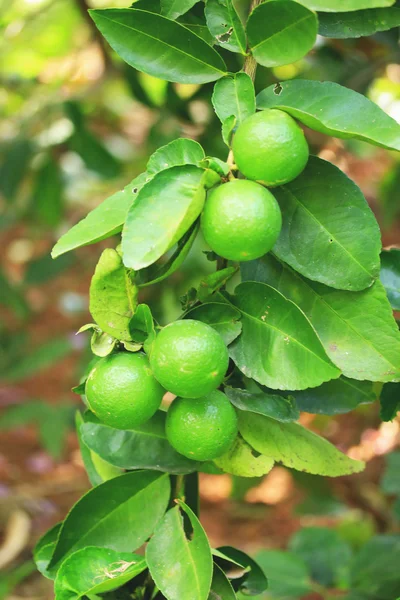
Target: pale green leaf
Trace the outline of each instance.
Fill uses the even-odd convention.
[[[179,138],[166,145],[161,147],[152,154],[147,164],[146,170],[149,174],[153,175],[161,171],[174,166],[180,166],[188,164],[197,165],[206,157],[203,149],[199,143],[191,139],[185,138]]]
[[[381,7],[385,7],[392,6],[396,0],[299,0],[300,3],[312,9],[324,12],[341,12],[359,10]]]
[[[259,453],[254,451],[248,443],[239,435],[234,444],[228,452],[214,461],[217,466],[225,472],[235,476],[246,477],[260,477],[270,471],[274,464],[274,460]]]

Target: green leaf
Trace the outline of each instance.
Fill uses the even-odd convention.
[[[168,503],[170,491],[169,480],[165,475],[148,471],[139,471],[125,474],[105,482],[92,489],[79,500],[72,508],[62,525],[55,550],[49,566],[50,570],[55,571],[63,560],[74,552],[89,545],[97,544],[121,552],[129,552],[139,547],[151,534],[164,513]]]
[[[163,595],[169,600],[208,600],[212,577],[212,558],[210,546],[206,535],[199,521],[191,509],[180,501],[179,505],[169,510],[157,528],[146,549],[146,558],[151,575]],[[186,535],[181,510],[185,513],[191,523],[192,533],[189,540]]]
[[[156,174],[152,180],[139,192],[134,203],[129,211],[122,235],[122,246],[123,258],[125,266],[138,270],[148,266],[156,261],[184,235],[198,217],[203,207],[205,199],[205,191],[203,185],[203,179],[204,171],[197,167],[189,165],[169,168]]]
[[[97,422],[86,422],[81,428],[82,438],[87,447],[96,453],[109,463],[118,467],[131,470],[143,469],[159,471],[176,474],[184,474],[196,471],[199,467],[199,463],[186,458],[175,451],[166,439],[165,428],[166,413],[158,411],[150,420],[132,430],[126,431],[114,429]]]
[[[91,132],[82,127],[75,130],[68,142],[69,147],[80,156],[88,169],[97,173],[105,179],[111,179],[116,177],[120,174],[121,166],[117,160],[107,149],[100,140],[95,137]]]
[[[229,147],[231,146],[232,139],[234,130],[236,126],[237,120],[237,118],[233,115],[231,115],[224,120],[222,124],[222,135],[224,143]]]
[[[242,411],[246,411],[267,416],[282,422],[291,422],[296,421],[300,418],[300,413],[292,396],[286,397],[263,392],[251,392],[247,390],[230,387],[225,387],[224,392],[235,407]]]
[[[27,265],[24,276],[24,284],[29,286],[32,285],[40,285],[54,279],[66,271],[71,266],[75,263],[75,257],[72,255],[64,255],[54,262],[47,250],[45,253],[30,261]]]
[[[247,33],[250,51],[258,63],[267,67],[274,67],[289,64],[299,60],[311,50],[316,40],[318,29],[317,15],[297,2],[290,0],[270,0],[259,5],[251,12],[247,24]]]
[[[54,552],[58,537],[62,525],[62,521],[54,526],[43,535],[36,544],[33,551],[33,557],[38,571],[45,577],[49,579],[54,579],[54,576],[49,572],[47,568]]]
[[[131,272],[124,267],[120,254],[112,248],[107,248],[102,253],[96,267],[90,286],[90,312],[97,325],[105,332],[119,340],[133,340],[129,328],[129,323],[137,305],[137,288],[134,283]]]
[[[391,421],[395,419],[400,408],[400,385],[397,383],[386,383],[383,387],[380,397],[381,408],[380,411],[380,416],[383,421]]]
[[[336,137],[345,139],[354,138],[392,150],[400,150],[400,125],[375,104],[361,94],[332,82],[324,82],[296,79],[281,83],[278,92],[275,85],[268,87],[257,96],[257,105],[259,109],[280,108],[312,129]]]
[[[398,574],[398,566],[400,559],[400,535],[378,535],[367,542],[356,556],[350,565],[351,577],[351,590],[360,594],[362,599],[392,600],[399,597],[400,593],[400,580]]]
[[[111,46],[123,60],[133,67],[150,75],[169,81],[184,83],[204,83],[216,80],[226,74],[226,67],[220,55],[204,41],[181,24],[156,14],[141,10],[120,8],[118,9],[90,10],[89,12],[96,25]]]
[[[302,4],[312,9],[324,12],[341,12],[358,10],[390,6],[394,4],[396,0],[321,0],[300,0]]]
[[[307,567],[303,560],[295,554],[289,551],[269,550],[262,550],[256,554],[256,559],[263,570],[268,576],[268,594],[273,598],[277,600],[285,600],[297,598],[302,598],[307,594],[312,592],[312,586]]]
[[[104,357],[109,355],[114,349],[118,341],[117,339],[111,336],[107,333],[95,328],[92,334],[91,341],[91,349],[92,353],[99,357]]]
[[[170,19],[175,19],[189,11],[199,0],[161,0],[161,11],[162,15]]]
[[[144,343],[150,346],[154,340],[156,335],[155,330],[153,317],[149,306],[145,304],[139,304],[129,323],[129,330],[133,340],[138,343]]]
[[[229,581],[224,572],[218,565],[214,563],[213,568],[213,574],[210,593],[209,592],[208,600],[236,600],[236,595]]]
[[[268,581],[266,576],[255,560],[239,549],[228,546],[218,547],[219,552],[243,566],[247,571],[244,575],[237,580],[232,582],[236,589],[240,588],[246,596],[256,596],[266,590],[268,586]]]
[[[400,379],[400,335],[382,284],[378,281],[370,288],[361,292],[347,292],[333,289],[305,279],[268,254],[261,259],[241,268],[243,278],[267,283],[275,287],[288,298],[294,300],[311,322],[331,360],[342,370],[344,375],[353,379],[385,382]]]
[[[221,336],[227,346],[240,335],[242,327],[240,322],[241,314],[237,309],[230,305],[216,302],[210,302],[196,307],[185,314],[185,318],[198,320],[208,324],[216,330]]]
[[[383,250],[381,254],[381,267],[380,278],[385,288],[389,300],[393,310],[400,310],[400,248],[393,248],[389,250]]]
[[[17,138],[4,147],[3,158],[0,168],[0,191],[8,201],[12,201],[16,195],[21,184],[28,171],[28,167],[34,153],[35,148],[31,141],[23,138]]]
[[[35,563],[31,560],[27,560],[13,567],[2,573],[2,578],[0,582],[0,600],[6,600],[10,598],[15,597],[12,593],[16,586],[22,582],[36,571]]]
[[[353,460],[342,453],[326,440],[296,423],[282,423],[261,415],[241,411],[238,416],[240,432],[246,441],[256,450],[262,454],[282,463],[288,467],[313,474],[334,477],[358,472],[364,469],[365,465],[362,461]]]
[[[349,412],[355,409],[361,404],[374,402],[377,398],[371,381],[358,381],[344,377],[338,379],[327,382],[316,388],[311,388],[303,391],[293,392],[295,399],[300,411],[316,414],[335,415]]]
[[[77,410],[75,424],[76,422],[76,430],[81,456],[86,472],[90,482],[92,486],[96,486],[100,484],[104,481],[102,477],[98,472],[94,463],[93,458],[93,454],[84,441],[82,435],[81,428],[85,422],[83,417],[81,413]]]
[[[167,278],[180,268],[190,251],[197,236],[200,227],[200,223],[196,221],[188,231],[178,242],[177,247],[171,256],[165,263],[152,265],[145,269],[140,271],[139,288],[158,283]]]
[[[36,173],[32,195],[32,208],[36,217],[40,222],[49,227],[55,227],[61,221],[63,210],[63,183],[61,171],[58,163],[50,155],[45,162]]]
[[[381,483],[381,488],[384,493],[391,495],[400,495],[400,451],[396,451],[386,456],[386,466],[383,477]]]
[[[197,294],[197,297],[200,302],[204,302],[208,299],[216,292],[228,282],[237,271],[237,267],[227,267],[222,269],[215,272],[209,274],[203,278],[200,282]]]
[[[235,126],[240,124],[248,117],[255,113],[255,96],[254,85],[250,77],[246,73],[241,72],[227,76],[221,79],[215,84],[212,98],[212,102],[215,112],[222,123],[233,116],[236,117]]]
[[[135,554],[117,552],[106,548],[88,546],[74,553],[65,560],[58,571],[54,588],[57,600],[75,600],[95,594],[100,594],[114,590],[122,586],[146,569],[146,562],[143,557]]]
[[[92,244],[112,236],[120,232],[125,221],[129,209],[135,198],[137,193],[146,182],[149,177],[148,173],[142,173],[121,191],[117,192],[105,200],[59,239],[52,251],[52,257],[55,258],[67,252],[80,247]]]
[[[159,172],[174,166],[181,166],[189,164],[197,166],[206,157],[203,149],[199,143],[191,139],[183,138],[179,138],[166,145],[161,147],[155,152],[151,156],[147,164],[146,170],[150,175],[154,175]]]
[[[338,39],[355,38],[372,35],[377,32],[389,30],[400,25],[400,9],[392,7],[340,13],[336,14],[332,13],[321,13],[319,16],[319,34],[325,37]]]
[[[243,25],[231,0],[206,0],[205,14],[208,28],[218,44],[222,47],[232,52],[246,54],[246,37]]]
[[[281,207],[283,224],[280,236],[274,247],[274,253],[298,272],[311,279],[335,288],[357,291],[370,286],[379,275],[381,242],[379,227],[373,214],[360,189],[339,169],[330,163],[312,156],[307,166],[301,175],[292,182],[275,190],[274,194]]]
[[[247,376],[272,389],[303,389],[317,386],[324,382],[339,376],[340,372],[329,360],[309,321],[296,305],[271,287],[260,283],[246,282],[236,288],[233,303],[242,313],[242,333],[230,347],[230,356],[241,371]]]
[[[206,157],[199,166],[206,168],[211,169],[221,177],[227,177],[231,169],[229,164],[223,161],[216,157]]]
[[[3,374],[5,381],[10,382],[15,382],[23,380],[53,365],[71,353],[73,348],[70,339],[66,338],[57,338],[38,346],[28,353],[28,352],[14,365],[7,370],[7,373]]]
[[[349,566],[352,556],[351,548],[339,535],[336,531],[323,527],[307,527],[300,530],[291,538],[289,546],[290,550],[302,559],[307,566],[311,575],[312,579],[321,585],[330,588],[336,587],[341,588],[348,582],[349,574]]]
[[[274,460],[256,452],[252,449],[242,437],[238,436],[234,444],[228,452],[214,461],[217,466],[225,472],[240,477],[260,477],[270,471],[274,464]]]

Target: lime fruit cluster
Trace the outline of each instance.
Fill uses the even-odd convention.
[[[100,359],[90,373],[86,382],[85,392],[89,407],[96,416],[105,424],[118,429],[131,429],[150,419],[160,406],[165,391],[153,375],[146,355],[142,353],[119,352]]]
[[[172,446],[181,454],[189,458],[200,461],[211,460],[221,456],[229,450],[236,438],[238,430],[236,412],[226,395],[220,391],[216,390],[200,398],[192,399],[179,397],[175,399],[169,409],[167,414],[166,429],[167,437]]]
[[[292,117],[286,113],[276,109],[268,109],[254,114],[240,124],[235,134],[232,147],[236,165],[245,177],[271,187],[284,184],[293,180],[302,172],[306,165],[309,157],[309,149],[303,131]]]

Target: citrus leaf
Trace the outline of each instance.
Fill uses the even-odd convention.
[[[274,253],[298,272],[311,279],[335,288],[357,291],[370,286],[379,275],[381,242],[379,227],[373,214],[360,189],[339,169],[330,163],[312,156],[307,166],[301,175],[293,181],[275,190],[274,194],[281,208],[282,214],[282,229],[277,242],[274,247]]]
[[[364,462],[353,460],[342,453],[326,440],[296,423],[282,423],[260,415],[247,412],[240,412],[238,416],[239,420],[239,430],[246,441],[257,451],[288,467],[313,474],[334,477],[359,472],[365,467]]]
[[[225,119],[222,124],[222,137],[224,141],[225,144],[229,147],[231,147],[231,144],[234,130],[236,126],[237,120],[237,118],[233,115],[231,115]]]
[[[238,436],[234,444],[228,452],[214,461],[217,466],[225,472],[240,477],[260,477],[270,471],[274,464],[274,460],[256,452],[244,441],[242,437]]]
[[[214,563],[213,568],[213,576],[212,580],[210,593],[207,600],[236,600],[237,597],[233,589],[229,580],[226,576],[224,572],[218,565]]]
[[[199,521],[191,509],[180,501],[179,505],[169,510],[157,528],[146,549],[146,558],[151,575],[163,595],[169,600],[207,600],[210,589],[212,577],[212,558],[210,546],[206,535]],[[193,531],[189,540],[186,536],[181,510],[186,513]]]
[[[104,357],[109,355],[114,349],[118,341],[117,339],[107,333],[102,331],[98,329],[95,329],[92,334],[91,341],[91,349],[92,353],[99,357]]]
[[[166,145],[161,147],[152,154],[146,166],[146,170],[149,174],[153,175],[161,171],[174,166],[180,166],[188,164],[197,165],[206,157],[203,149],[199,143],[191,139],[183,138],[179,138]]]
[[[177,453],[168,442],[165,433],[165,413],[158,411],[149,421],[129,431],[117,430],[97,422],[86,422],[81,428],[81,434],[85,445],[112,465],[129,470],[144,469],[179,474],[185,474],[198,470],[200,464]]]
[[[38,220],[48,226],[55,228],[61,220],[63,213],[63,191],[64,185],[62,177],[62,173],[58,162],[50,155],[49,155],[44,163],[37,172],[35,178],[32,195],[32,207]]]
[[[225,387],[224,392],[235,407],[243,411],[247,411],[266,416],[282,422],[292,422],[299,419],[300,413],[292,397],[287,397],[266,393],[262,391],[254,392],[237,388]]]
[[[129,323],[137,304],[137,288],[134,283],[130,272],[124,266],[120,255],[115,249],[107,248],[103,252],[97,264],[90,286],[90,312],[97,325],[105,332],[119,340],[132,340],[129,328]]]
[[[252,281],[261,281],[273,286],[288,298],[293,300],[308,317],[330,358],[343,372],[345,376],[354,379],[386,382],[400,379],[400,335],[382,284],[377,280],[372,287],[360,292],[350,292],[333,289],[304,278],[282,263],[268,255],[241,268],[243,277]]]
[[[393,249],[381,251],[381,266],[380,279],[384,286],[389,300],[393,310],[400,310],[400,248],[391,248]]]
[[[250,77],[245,73],[237,73],[225,77],[221,79],[215,84],[212,99],[214,109],[219,119],[223,123],[229,118],[236,117],[235,126],[238,125],[248,117],[255,113],[255,98],[254,85]]]
[[[161,0],[161,14],[166,17],[173,20],[184,14],[190,10],[199,0]]]
[[[76,413],[76,431],[80,450],[81,456],[87,475],[92,486],[100,485],[104,480],[98,472],[94,464],[91,451],[84,442],[82,437],[81,428],[85,421],[81,413],[78,410]]]
[[[246,282],[237,287],[232,301],[242,314],[242,333],[229,348],[231,357],[240,370],[247,376],[272,389],[286,389],[291,390],[317,386],[324,382],[339,376],[340,372],[331,362],[327,356],[310,323],[297,306],[271,287],[260,283]]]
[[[133,67],[155,77],[169,81],[184,83],[204,83],[217,80],[226,73],[226,67],[221,57],[214,49],[184,26],[160,15],[142,10],[125,8],[111,9],[91,10],[89,12],[96,25],[111,46],[123,60]]]
[[[146,569],[146,560],[141,556],[129,553],[123,553],[105,548],[89,546],[74,553],[63,562],[57,574],[54,589],[57,600],[78,600],[83,597],[107,592],[117,589],[138,575]]]
[[[383,421],[391,421],[395,419],[400,408],[400,385],[397,383],[388,383],[383,386],[380,397],[381,408],[380,411],[380,416]]]
[[[278,108],[288,113],[312,129],[333,136],[344,139],[355,138],[392,150],[400,150],[400,125],[379,107],[361,94],[332,82],[322,82],[297,79],[281,83],[278,90],[274,84],[257,95],[257,105],[259,109]]]
[[[139,471],[122,475],[105,482],[92,489],[79,500],[72,508],[62,525],[53,556],[48,568],[54,572],[63,560],[74,552],[86,546],[96,544],[122,552],[129,552],[139,547],[151,534],[164,512],[168,503],[170,492],[169,479],[164,475],[149,471]]]
[[[241,315],[237,309],[230,305],[217,302],[210,302],[194,308],[185,314],[185,318],[198,320],[208,324],[218,332],[227,346],[240,335],[242,327],[240,321]]]
[[[129,209],[135,198],[137,193],[146,182],[149,177],[148,173],[143,173],[136,178],[127,186],[122,190],[117,192],[105,200],[88,214],[84,219],[79,222],[60,238],[54,247],[51,254],[53,258],[80,247],[92,244],[115,235],[121,231]]]
[[[393,8],[381,8],[341,13],[336,14],[332,13],[321,13],[319,16],[319,34],[325,37],[338,39],[355,38],[372,35],[377,32],[389,30],[400,25],[400,8],[391,7]]]
[[[206,0],[205,14],[208,28],[218,44],[222,47],[232,52],[246,54],[246,37],[243,25],[231,0]]]
[[[266,590],[268,586],[268,581],[266,576],[256,561],[249,556],[244,552],[236,548],[229,546],[224,546],[217,549],[224,555],[242,565],[246,570],[243,576],[233,582],[235,589],[240,589],[245,596],[257,596]]]
[[[274,67],[293,63],[307,54],[312,48],[316,40],[318,28],[318,23],[316,14],[295,1],[289,0],[271,0],[259,5],[251,12],[246,27],[250,51],[258,63],[267,67]]]
[[[49,579],[55,579],[48,571],[47,568],[54,552],[58,537],[63,522],[60,522],[47,531],[38,541],[35,546],[33,552],[33,557],[38,571],[45,577]]]
[[[387,7],[394,4],[396,0],[322,0],[300,0],[300,3],[312,9],[324,12],[341,12],[359,10],[380,7]]]
[[[301,598],[307,594],[312,592],[312,584],[309,576],[308,569],[304,561],[292,552],[275,550],[262,550],[256,554],[256,559],[265,573],[268,574],[268,593],[274,598],[278,600],[285,600],[297,598]]]
[[[205,199],[205,192],[202,180],[204,172],[201,168],[191,165],[168,168],[156,174],[150,182],[140,190],[133,205],[129,211],[124,227],[122,237],[122,247],[123,259],[125,266],[138,270],[148,266],[156,261],[184,235],[198,217],[203,207]]]
[[[359,381],[343,377],[327,382],[316,388],[311,388],[301,391],[293,392],[297,404],[300,410],[314,414],[320,414],[331,415],[347,413],[357,408],[361,404],[376,402],[377,396],[374,390],[372,382],[368,381]]]

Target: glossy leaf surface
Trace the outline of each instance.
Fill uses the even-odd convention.
[[[221,79],[215,84],[212,99],[214,110],[223,124],[226,119],[232,116],[236,117],[235,125],[238,125],[248,117],[255,113],[255,96],[254,85],[250,77],[246,73],[241,72],[227,76]]]

